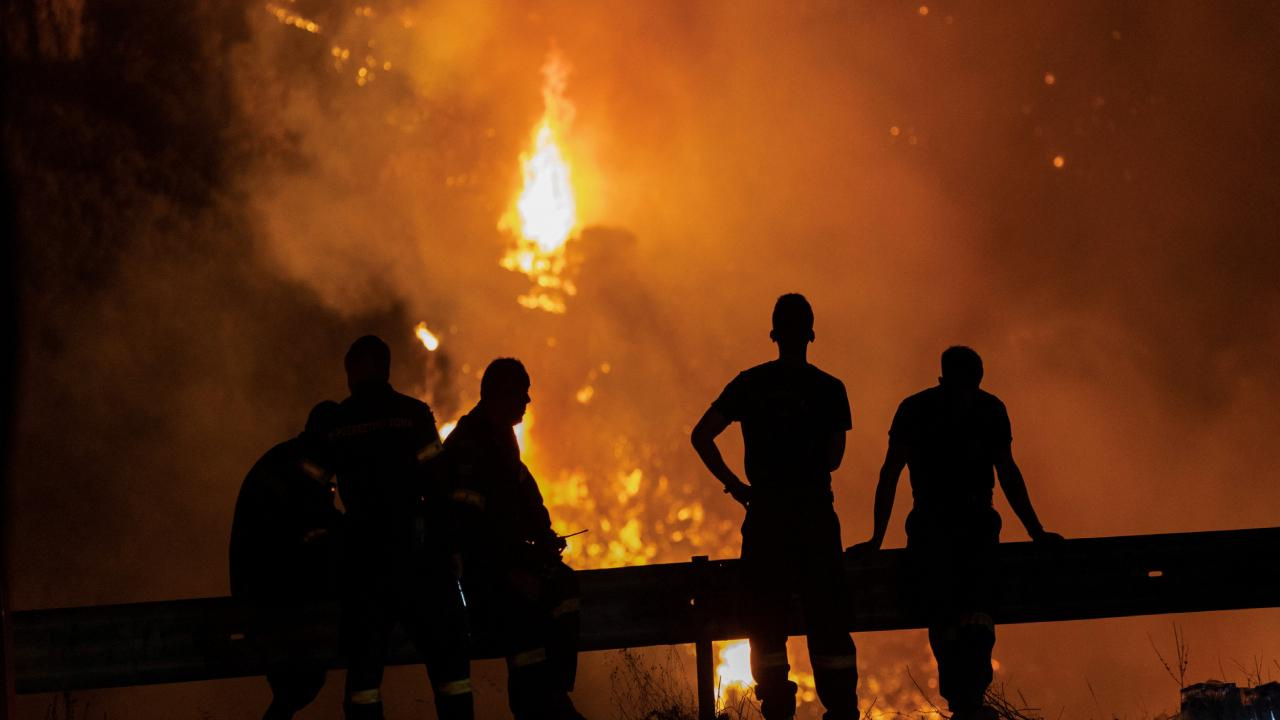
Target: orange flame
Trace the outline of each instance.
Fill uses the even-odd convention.
[[[717,704],[722,705],[729,697],[745,695],[755,683],[750,666],[750,649],[748,641],[740,640],[720,644],[717,650],[718,659],[716,667],[716,696]]]
[[[516,299],[525,307],[556,313],[564,313],[566,297],[577,293],[571,281],[565,277],[567,266],[565,246],[578,224],[575,196],[570,180],[570,168],[558,143],[558,136],[564,132],[572,119],[574,108],[565,96],[568,68],[558,53],[552,51],[542,69],[544,112],[532,135],[532,150],[520,156],[523,174],[523,187],[499,222],[498,229],[513,236],[513,244],[500,260],[501,267],[524,274],[534,283],[530,292]]]

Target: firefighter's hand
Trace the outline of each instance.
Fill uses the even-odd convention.
[[[1053,543],[1064,542],[1064,538],[1061,534],[1041,529],[1037,531],[1029,533],[1031,538],[1034,542]]]
[[[567,547],[567,541],[565,538],[558,535],[553,535],[549,542],[549,546],[553,549],[557,557],[563,554],[563,553]]]
[[[855,544],[846,549],[846,555],[850,557],[857,558],[865,557],[880,550],[882,545],[882,540],[873,539],[867,541]]]
[[[724,492],[730,495],[736,501],[744,507],[748,507],[750,503],[752,495],[752,490],[751,486],[739,480],[725,485]]]

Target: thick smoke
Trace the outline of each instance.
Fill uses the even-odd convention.
[[[806,292],[819,315],[812,361],[846,380],[856,421],[835,491],[848,543],[868,535],[873,482],[896,402],[933,382],[944,346],[970,343],[987,359],[987,386],[1010,406],[1018,457],[1045,525],[1073,537],[1274,525],[1280,307],[1277,179],[1276,12],[1208,3],[997,7],[989,3],[373,3],[299,2],[279,4],[317,24],[315,33],[284,24],[259,4],[197,4],[188,9],[65,2],[15,4],[16,94],[5,137],[19,182],[22,364],[15,461],[15,605],[31,607],[219,594],[226,590],[222,556],[237,481],[259,453],[295,431],[311,402],[343,393],[338,358],[350,337],[373,330],[392,340],[399,386],[422,391],[424,356],[410,334],[419,319],[442,331],[458,410],[475,398],[473,373],[494,355],[519,355],[531,366],[539,462],[551,474],[585,468],[590,484],[641,467],[645,518],[698,498],[712,520],[697,538],[664,546],[662,560],[734,550],[737,512],[687,451],[687,429],[736,370],[769,358],[768,308],[780,292]],[[567,94],[578,110],[565,142],[581,211],[579,290],[562,317],[523,310],[513,301],[527,281],[497,266],[507,239],[495,227],[520,182],[516,162],[541,111],[539,67],[553,48],[573,67]],[[1005,628],[996,649],[1001,677],[1052,714],[1138,716],[1175,702],[1146,636],[1167,637],[1168,617]],[[1192,641],[1192,676],[1200,680],[1265,652],[1280,623],[1275,611],[1179,617]],[[921,663],[921,637],[859,637],[864,676]],[[139,714],[160,689],[103,696]],[[889,542],[902,543],[903,489]],[[1024,537],[1005,507],[1006,540]],[[574,398],[589,383],[595,394],[585,406]]]

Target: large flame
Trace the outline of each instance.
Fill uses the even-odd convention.
[[[717,703],[722,706],[728,698],[748,692],[755,682],[750,667],[750,649],[748,641],[742,640],[719,644],[717,651],[718,659],[715,670]]]
[[[716,700],[719,707],[731,706],[740,698],[746,697],[755,684],[750,665],[750,644],[746,639],[716,644]],[[813,675],[802,667],[803,663],[797,645],[793,643],[788,646],[790,670],[788,678],[797,685],[797,699],[802,704],[814,703],[817,699]]]
[[[502,267],[525,274],[533,283],[532,290],[516,299],[525,307],[559,313],[565,311],[565,298],[576,293],[572,281],[566,277],[567,263],[565,248],[578,224],[576,204],[570,177],[570,170],[557,139],[568,127],[575,109],[565,96],[568,68],[558,53],[552,51],[542,69],[544,112],[532,135],[531,150],[520,157],[523,175],[523,187],[499,222],[498,229],[513,236],[513,244],[499,261]]]

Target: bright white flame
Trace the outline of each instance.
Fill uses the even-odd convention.
[[[569,179],[569,169],[556,142],[550,122],[544,118],[535,135],[535,149],[531,156],[524,158],[524,188],[516,203],[520,220],[520,228],[522,236],[534,241],[543,253],[551,253],[560,250],[576,225],[576,205]]]
[[[443,424],[439,429],[439,435],[441,440],[447,439],[448,437],[456,427],[458,421],[450,421]]]
[[[544,113],[533,131],[530,151],[520,154],[523,178],[523,187],[498,222],[499,230],[512,235],[513,244],[499,261],[502,267],[524,274],[534,283],[529,292],[516,298],[522,306],[554,313],[565,313],[565,297],[576,294],[565,249],[578,223],[576,203],[570,177],[570,168],[558,142],[572,120],[574,108],[564,95],[569,68],[556,52],[552,51],[542,69]]]
[[[750,667],[750,646],[747,640],[727,642],[720,647],[716,669],[717,701],[722,701],[730,692],[742,694],[755,684]]]
[[[527,450],[528,440],[530,429],[534,422],[532,414],[530,410],[526,408],[524,416],[521,422],[515,425],[513,428],[520,452],[523,460],[528,461],[524,456]]]
[[[438,337],[429,330],[425,322],[419,322],[415,328],[415,334],[422,343],[425,348],[429,351],[433,351],[437,350],[440,344]]]

